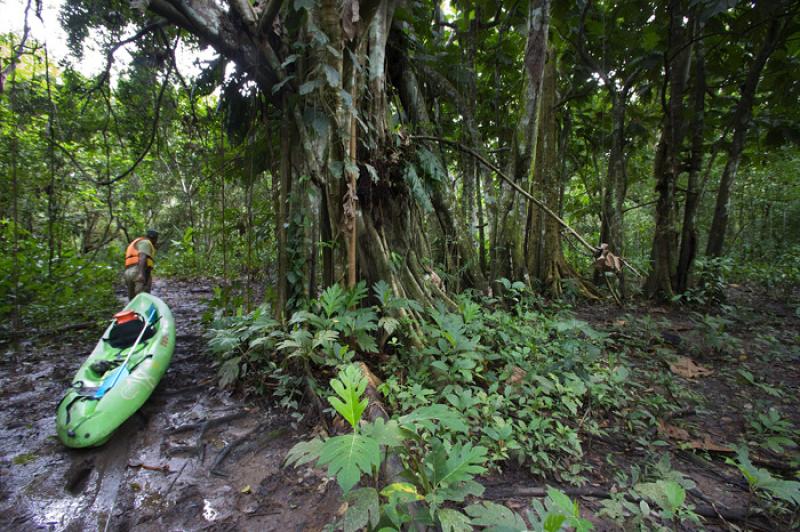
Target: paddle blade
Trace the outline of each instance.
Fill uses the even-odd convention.
[[[125,378],[129,373],[125,364],[123,364],[111,372],[109,375],[95,393],[94,397],[98,399],[102,398],[107,392],[115,386],[117,382]]]

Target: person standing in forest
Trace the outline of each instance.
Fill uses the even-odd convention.
[[[151,272],[154,265],[154,259],[158,237],[158,232],[152,229],[148,229],[144,237],[135,238],[128,246],[125,255],[125,266],[124,277],[127,288],[129,299],[133,299],[138,294],[144,292],[150,292],[152,287],[152,276]]]

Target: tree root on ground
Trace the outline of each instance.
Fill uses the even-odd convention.
[[[193,453],[199,457],[201,464],[204,460],[205,456],[205,448],[202,443],[206,433],[210,429],[221,424],[241,418],[250,413],[245,410],[199,422],[191,423],[166,430],[166,435],[171,435],[192,430],[200,429],[196,442],[193,446],[177,446],[173,447],[167,451],[168,454]]]
[[[166,431],[166,435],[171,435],[201,428],[201,436],[210,428],[226,422],[241,418],[248,414],[248,411],[241,411],[215,418],[208,419],[171,428]]]
[[[231,452],[249,440],[254,434],[258,434],[267,430],[273,421],[269,421],[261,424],[225,446],[218,454],[210,468],[208,473],[218,476],[227,476],[227,474],[218,469]],[[257,438],[255,442],[250,442],[250,446],[275,439],[286,432],[286,428],[280,428],[271,431],[262,437]]]
[[[305,384],[305,389],[304,394],[307,395],[313,405],[319,421],[323,426],[327,433],[331,433],[331,428],[324,413],[325,408],[322,401],[314,389],[315,382],[309,371],[307,372],[304,384]]]

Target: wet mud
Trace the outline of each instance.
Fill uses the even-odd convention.
[[[147,403],[118,429],[109,442],[99,448],[83,450],[68,449],[55,437],[55,409],[76,370],[93,348],[102,330],[82,335],[68,334],[58,338],[39,338],[0,346],[0,517],[0,530],[100,531],[109,530],[316,530],[333,519],[340,506],[339,489],[322,472],[310,468],[286,469],[281,466],[288,450],[300,437],[283,414],[262,405],[249,404],[216,388],[211,359],[205,355],[201,319],[212,289],[196,282],[157,281],[153,293],[166,301],[176,318],[177,342],[171,366]]]

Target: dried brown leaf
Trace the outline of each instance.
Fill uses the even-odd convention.
[[[506,381],[506,385],[513,386],[518,384],[522,382],[527,374],[527,372],[521,368],[516,365],[512,370],[512,374]]]
[[[693,440],[689,442],[689,446],[694,449],[710,451],[716,452],[731,453],[735,452],[733,448],[714,442],[708,434],[704,434],[703,441]]]
[[[691,437],[689,433],[684,429],[668,424],[662,421],[659,421],[658,431],[661,435],[677,441],[690,441]]]
[[[713,371],[695,363],[692,359],[680,355],[675,362],[669,364],[669,367],[672,372],[680,376],[688,379],[692,379],[710,376],[713,372]]]

